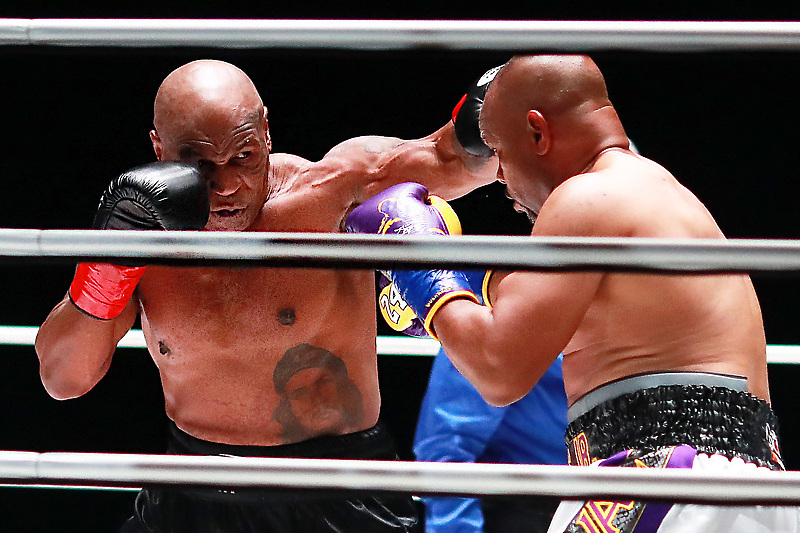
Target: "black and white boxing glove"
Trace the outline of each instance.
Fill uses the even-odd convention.
[[[469,154],[482,157],[490,157],[492,152],[480,137],[479,118],[485,95],[492,81],[502,66],[497,66],[487,71],[477,80],[472,84],[467,92],[455,107],[452,113],[452,120],[454,124],[456,136],[459,142]]]

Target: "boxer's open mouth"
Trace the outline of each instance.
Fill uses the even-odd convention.
[[[214,214],[221,217],[231,217],[236,215],[240,213],[243,209],[235,208],[230,209],[219,209],[213,210]]]

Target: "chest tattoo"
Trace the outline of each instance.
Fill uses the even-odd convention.
[[[287,350],[273,372],[273,386],[280,400],[271,418],[281,425],[284,442],[296,442],[321,435],[341,435],[356,428],[364,416],[362,395],[358,387],[349,376],[345,362],[326,349],[303,343]]]

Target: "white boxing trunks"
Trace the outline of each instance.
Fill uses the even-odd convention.
[[[709,472],[739,472],[755,469],[784,470],[777,438],[777,419],[767,403],[747,393],[746,381],[741,377],[697,372],[680,372],[637,376],[613,382],[592,391],[574,403],[567,414],[570,422],[566,435],[572,465],[662,468],[687,468]],[[632,501],[566,501],[561,503],[547,533],[710,533],[787,533],[800,531],[800,507],[718,506]]]
[[[800,531],[800,510],[796,507],[778,507],[762,506],[740,507],[685,504],[645,503],[641,502],[565,501],[560,504],[551,523],[548,533],[617,533],[794,533]],[[688,446],[680,446],[673,449],[684,456],[675,464],[646,464],[650,467],[689,467],[696,471],[715,472],[744,472],[756,469],[768,469],[736,458],[730,459],[721,455],[695,454],[694,449]],[[638,460],[633,460],[628,464],[610,464],[606,461],[597,461],[591,466],[646,466],[633,464]],[[671,449],[665,448],[649,455],[660,455],[663,460]],[[647,461],[648,457],[644,456],[637,461]],[[688,460],[688,465],[679,464]]]

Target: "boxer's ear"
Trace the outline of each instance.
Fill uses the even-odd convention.
[[[268,118],[268,110],[266,106],[263,106],[261,114],[261,121],[265,136],[267,150],[270,152],[272,151],[272,146],[270,133],[269,129]]]
[[[549,152],[552,145],[549,125],[541,113],[537,110],[529,110],[527,115],[528,129],[535,153],[539,155],[544,155]]]
[[[152,129],[149,134],[150,138],[157,160],[163,161],[163,144],[156,130]]]

